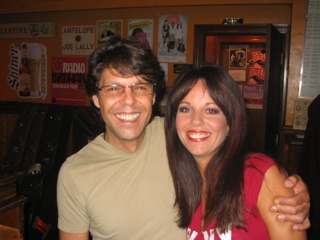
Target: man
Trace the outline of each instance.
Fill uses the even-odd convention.
[[[311,224],[311,228],[307,230],[309,240],[319,240],[320,238],[320,183],[320,151],[319,147],[320,143],[320,95],[318,95],[310,104],[308,108],[308,120],[302,147],[300,156],[299,169],[299,173],[304,180],[308,187],[311,199],[310,218]]]
[[[120,240],[129,239],[140,240],[185,239],[186,235],[185,231],[178,228],[175,222],[174,201],[174,192],[167,162],[162,118],[152,116],[152,108],[159,99],[164,85],[163,73],[157,60],[150,49],[145,48],[141,43],[112,36],[104,46],[95,50],[90,56],[86,83],[88,95],[93,105],[98,109],[105,124],[106,131],[74,155],[68,158],[61,168],[58,181],[58,199],[60,239],[65,240],[73,239],[81,240],[88,239],[89,231],[95,240],[105,239]],[[305,185],[296,177],[291,177],[291,181],[286,182],[295,188],[296,196],[292,198],[278,198],[270,210],[288,213],[300,213],[295,215],[288,215],[280,214],[280,220],[289,220],[299,224],[295,225],[298,229],[306,229],[309,225],[309,221],[306,217],[309,210],[309,197]],[[287,204],[283,206],[278,204]]]

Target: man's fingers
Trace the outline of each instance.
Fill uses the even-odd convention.
[[[300,180],[300,177],[298,175],[294,174],[294,175],[289,176],[286,180],[284,184],[285,187],[288,188],[294,188]]]
[[[277,197],[274,199],[274,203],[278,205],[284,205],[295,206],[305,204],[307,205],[303,205],[309,208],[307,209],[309,212],[310,202],[310,198],[309,194],[306,193],[308,192],[303,192],[301,193],[296,195],[292,197]]]
[[[308,217],[306,219],[303,214],[295,215],[290,215],[281,213],[277,215],[277,220],[280,221],[286,221],[295,222],[295,223],[292,227],[293,230],[296,231],[302,231],[307,230],[310,226],[310,221]]]
[[[308,211],[304,210],[306,209],[306,206],[302,205],[291,207],[293,206],[274,205],[269,209],[273,212],[276,212],[288,215],[292,215],[301,214],[303,217],[302,221],[298,223],[301,223],[308,214]]]
[[[285,187],[290,188],[292,188],[296,186],[301,179],[299,175],[295,174],[294,174],[290,176],[289,176],[285,182]]]
[[[275,205],[282,205],[293,206],[297,206],[305,203],[307,201],[303,198],[305,197],[300,197],[295,196],[291,197],[276,197],[274,200]]]
[[[311,226],[309,218],[306,218],[304,222],[301,224],[294,224],[292,228],[293,228],[294,231],[302,231],[306,230]]]
[[[310,221],[308,217],[310,209],[310,198],[307,187],[300,177],[295,174],[287,178],[284,184],[285,187],[293,189],[295,196],[291,197],[276,197],[274,200],[274,205],[269,209],[273,212],[279,213],[277,216],[277,220],[282,221],[288,221],[294,223],[292,227],[294,231],[304,231],[310,227]]]
[[[287,221],[294,222],[296,224],[302,224],[304,222],[305,218],[304,219],[304,214],[300,214],[296,215],[285,214],[281,213],[282,214],[278,214],[276,218],[277,218],[278,221]]]

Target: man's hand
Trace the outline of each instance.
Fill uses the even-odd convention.
[[[310,225],[309,215],[310,207],[310,198],[307,187],[300,177],[295,174],[289,177],[284,183],[284,187],[293,189],[295,196],[291,197],[276,197],[274,200],[275,205],[272,205],[270,209],[273,212],[277,212],[281,213],[276,216],[279,221],[287,221],[295,223],[293,226],[293,230],[298,231],[309,229]]]

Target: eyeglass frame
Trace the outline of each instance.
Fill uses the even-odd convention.
[[[135,83],[131,85],[123,86],[125,85],[115,84],[104,85],[99,88],[97,86],[97,90],[102,92],[102,89],[105,87],[122,87],[122,89],[123,89],[121,93],[117,95],[113,95],[115,96],[118,96],[122,94],[123,93],[125,88],[131,88],[131,92],[135,94],[137,94],[133,91],[133,87],[137,85],[146,84],[152,84],[152,93],[154,93],[154,88],[157,84],[155,83],[150,82],[146,83]],[[144,96],[149,95],[147,94],[145,95],[137,95],[140,96]]]

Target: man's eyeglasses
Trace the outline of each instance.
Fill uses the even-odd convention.
[[[99,92],[100,90],[104,96],[108,97],[117,96],[123,93],[125,88],[131,88],[132,93],[133,93],[138,96],[150,95],[153,94],[153,90],[156,83],[137,83],[127,86],[119,85],[115,84],[102,86],[103,87],[98,88]]]

